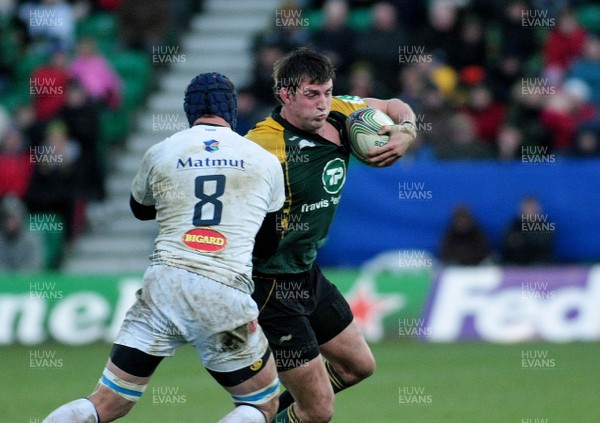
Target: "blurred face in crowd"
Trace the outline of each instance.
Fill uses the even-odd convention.
[[[78,55],[86,57],[95,55],[96,51],[96,49],[94,41],[90,39],[84,39],[79,42],[77,49]]]
[[[447,2],[439,1],[434,1],[429,10],[429,21],[431,26],[435,29],[442,32],[450,31],[455,26],[457,17],[455,6]]]
[[[346,22],[347,18],[348,11],[348,7],[347,3],[343,0],[328,0],[323,7],[325,18],[325,25],[330,28],[340,28],[344,26]]]
[[[483,85],[479,85],[471,89],[469,98],[469,102],[472,107],[477,110],[481,110],[487,108],[492,102],[492,96],[488,88]]]
[[[575,16],[570,13],[564,13],[560,18],[558,24],[558,28],[560,32],[566,35],[570,35],[574,33],[578,28],[578,24]]]
[[[585,58],[590,61],[596,62],[600,61],[600,39],[592,36],[588,36],[583,53]]]
[[[523,2],[511,2],[506,6],[505,13],[506,17],[509,21],[520,25],[522,21],[523,16],[523,12],[528,9],[527,5]]]
[[[396,14],[396,10],[393,5],[383,2],[379,2],[374,5],[373,10],[373,26],[380,30],[387,31],[391,31],[395,29],[397,25]]]
[[[459,206],[454,210],[452,225],[456,232],[463,233],[468,232],[474,228],[475,224],[473,217],[467,207],[463,206]]]
[[[524,199],[521,205],[521,213],[523,216],[527,216],[536,215],[540,213],[541,209],[539,202],[535,199],[530,197],[531,198],[528,198]]]
[[[22,222],[21,217],[14,213],[6,213],[2,218],[2,229],[5,234],[10,238],[16,236],[21,232]]]
[[[23,144],[21,134],[16,128],[10,128],[6,133],[0,141],[0,152],[7,154],[12,154],[21,153],[23,149]]]

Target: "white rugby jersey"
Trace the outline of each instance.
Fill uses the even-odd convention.
[[[159,230],[151,262],[171,265],[202,274],[212,279],[244,291],[251,293],[254,287],[251,279],[252,253],[255,237],[267,213],[279,210],[283,205],[285,195],[282,168],[276,156],[226,127],[203,125],[197,125],[189,129],[179,132],[150,148],[146,153],[137,174],[132,183],[132,196],[140,204],[156,207]]]

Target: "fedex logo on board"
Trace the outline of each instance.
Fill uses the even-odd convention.
[[[516,342],[530,340],[543,340],[561,342],[580,340],[598,340],[600,336],[600,291],[600,265],[590,268],[511,268],[503,269],[496,267],[466,268],[447,268],[437,279],[429,304],[425,312],[425,326],[430,328],[430,334],[426,339],[435,342],[448,342],[461,339],[500,342]]]

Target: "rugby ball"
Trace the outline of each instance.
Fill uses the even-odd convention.
[[[346,125],[351,153],[363,163],[368,164],[366,155],[365,154],[372,149],[386,145],[390,136],[378,134],[382,127],[388,125],[393,125],[394,121],[385,113],[375,108],[366,107],[357,110],[351,113],[347,118]]]

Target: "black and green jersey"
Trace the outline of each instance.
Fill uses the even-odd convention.
[[[340,147],[318,135],[306,132],[292,125],[281,117],[277,108],[270,117],[257,124],[246,136],[277,156],[281,163],[284,171],[286,198],[282,217],[278,224],[282,232],[282,238],[274,255],[268,259],[254,259],[254,271],[269,274],[298,273],[310,270],[316,257],[317,249],[325,240],[341,197],[341,191],[344,185],[349,158],[349,152],[344,139]],[[366,106],[363,100],[357,97],[344,97],[333,97],[328,121],[345,135],[344,123],[347,116],[355,110]]]

